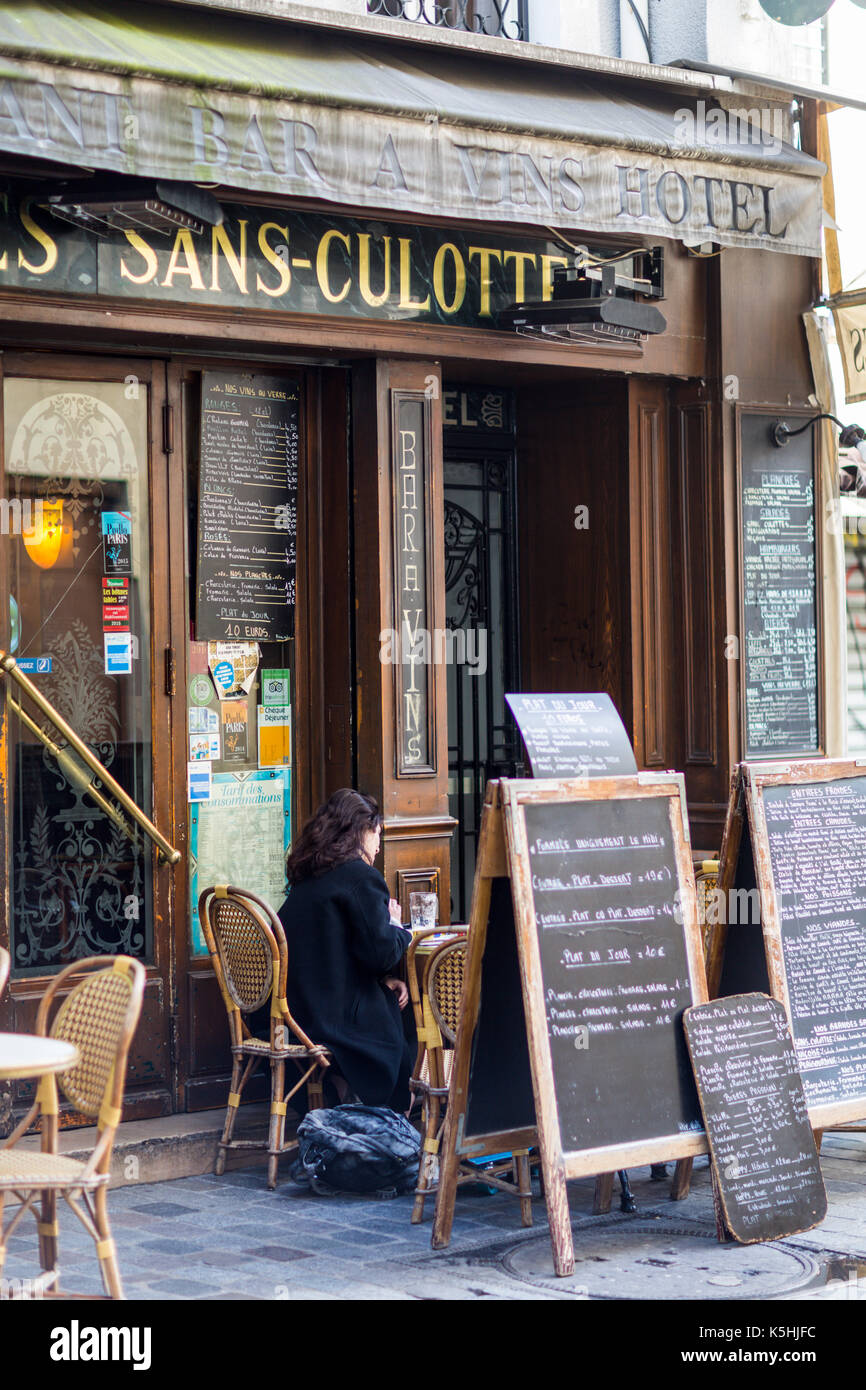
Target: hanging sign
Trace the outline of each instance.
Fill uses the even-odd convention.
[[[866,293],[862,293],[833,305],[837,342],[842,356],[845,384],[846,402],[851,403],[866,401]]]

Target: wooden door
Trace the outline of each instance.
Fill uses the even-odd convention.
[[[171,645],[168,598],[167,463],[163,437],[164,365],[146,360],[64,356],[36,352],[5,355],[3,374],[4,432],[0,616],[3,650],[10,651],[46,697],[164,835],[171,835],[171,724],[165,677],[167,648]],[[0,935],[12,953],[12,986],[0,1006],[0,1028],[32,1030],[40,997],[50,976],[71,962],[93,955],[130,953],[148,968],[144,1007],[131,1052],[124,1118],[147,1118],[171,1111],[173,1090],[171,1051],[173,869],[158,862],[150,839],[127,834],[89,797],[78,768],[60,764],[11,703],[18,700],[42,730],[57,740],[54,728],[7,679],[0,693],[4,717],[0,737],[5,865]]]

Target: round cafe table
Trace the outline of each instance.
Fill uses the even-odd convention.
[[[72,1044],[49,1037],[18,1033],[0,1033],[0,1080],[28,1079],[68,1070],[79,1061],[79,1050]]]

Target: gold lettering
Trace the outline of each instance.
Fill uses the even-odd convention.
[[[467,283],[465,265],[462,255],[456,246],[450,243],[444,243],[439,248],[435,258],[433,280],[436,299],[444,313],[451,315],[459,311],[464,302]],[[446,253],[450,253],[453,260],[455,279],[455,285],[453,297],[449,303],[446,299],[444,277]]]
[[[258,230],[257,240],[259,249],[265,258],[279,273],[280,281],[276,287],[268,287],[257,272],[256,279],[256,289],[271,297],[279,297],[289,290],[291,283],[291,270],[287,262],[281,258],[267,240],[267,232],[274,231],[282,235],[284,244],[288,249],[289,233],[288,228],[272,222],[266,222],[261,224]]]
[[[552,267],[556,265],[565,266],[569,264],[568,258],[560,256],[542,254],[541,258],[542,268],[542,301],[551,301],[553,293],[553,276]]]
[[[129,243],[139,254],[145,262],[145,267],[142,273],[136,274],[130,270],[124,258],[120,257],[120,277],[125,278],[136,284],[145,284],[153,280],[158,271],[158,259],[155,251],[138,232],[125,228],[124,233]]]
[[[18,265],[30,272],[36,274],[47,274],[56,266],[58,255],[58,248],[53,239],[34,221],[29,212],[31,200],[27,199],[22,204],[20,210],[21,221],[24,228],[39,244],[45,250],[45,258],[41,264],[34,264],[26,258],[22,249],[18,249]]]
[[[503,252],[491,248],[477,247],[470,247],[468,252],[470,263],[475,256],[479,257],[480,267],[480,300],[479,317],[491,317],[490,296],[491,279],[490,274],[490,262],[495,259],[501,264],[503,257]]]
[[[515,264],[515,298],[518,303],[523,302],[526,297],[525,273],[527,264],[531,263],[534,269],[537,263],[537,255],[534,253],[507,251],[504,256],[504,263],[507,267],[512,260]]]
[[[227,263],[240,292],[248,294],[246,279],[246,239],[247,219],[239,219],[239,252],[236,252],[229,239],[227,231],[223,225],[212,226],[212,272],[210,289],[217,292],[221,290],[219,279],[219,263],[220,251],[224,254]]]
[[[416,476],[414,472],[409,471],[402,473],[401,479],[402,485],[402,500],[401,504],[404,509],[408,509],[415,510],[417,506],[416,487]]]
[[[402,551],[406,552],[419,553],[419,547],[414,543],[415,527],[415,517],[413,513],[407,511],[403,515],[403,540]]]
[[[343,285],[339,292],[335,292],[331,289],[329,277],[329,255],[332,242],[338,240],[344,244],[347,250],[352,250],[349,236],[334,229],[330,229],[323,236],[320,241],[317,254],[316,267],[318,282],[322,293],[327,300],[332,303],[338,303],[345,299],[351,287],[351,278],[347,275]]]
[[[416,465],[416,434],[414,430],[400,430],[400,451],[401,461],[400,466],[402,470],[413,469]]]
[[[431,300],[429,293],[423,301],[413,300],[411,296],[411,251],[412,245],[411,238],[400,238],[400,295],[399,308],[407,310],[426,311],[430,310]]]
[[[177,232],[168,267],[162,286],[172,288],[175,275],[189,276],[190,289],[205,291],[191,232],[183,228]],[[184,262],[180,263],[179,258],[182,252],[184,256]]]
[[[406,564],[404,571],[403,591],[407,593],[420,593],[420,587],[418,583],[418,567],[414,564]]]
[[[372,307],[380,307],[387,302],[391,291],[391,237],[386,235],[383,239],[384,259],[384,287],[380,294],[373,294],[370,283],[370,260],[371,234],[361,233],[359,237],[359,287],[360,293],[365,302]]]

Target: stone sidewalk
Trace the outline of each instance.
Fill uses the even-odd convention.
[[[617,1193],[610,1216],[592,1217],[593,1179],[569,1183],[577,1262],[574,1277],[558,1280],[553,1274],[544,1203],[534,1202],[535,1227],[521,1230],[517,1202],[502,1194],[467,1188],[459,1192],[451,1246],[444,1252],[431,1251],[432,1200],[422,1226],[410,1225],[411,1197],[384,1200],[311,1194],[282,1179],[272,1194],[260,1168],[122,1188],[110,1193],[109,1206],[127,1298],[149,1300],[230,1299],[381,1300],[772,1299],[854,1298],[866,1295],[866,1136],[838,1133],[826,1135],[822,1159],[829,1200],[828,1216],[816,1231],[763,1246],[720,1245],[715,1238],[708,1160],[698,1159],[688,1200],[671,1203],[668,1184],[650,1181],[648,1168],[631,1172],[638,1213],[619,1214]],[[60,1246],[63,1287],[83,1293],[101,1291],[92,1242],[68,1210],[62,1209]],[[5,1274],[9,1281],[33,1275],[34,1227],[26,1222],[10,1242]]]

